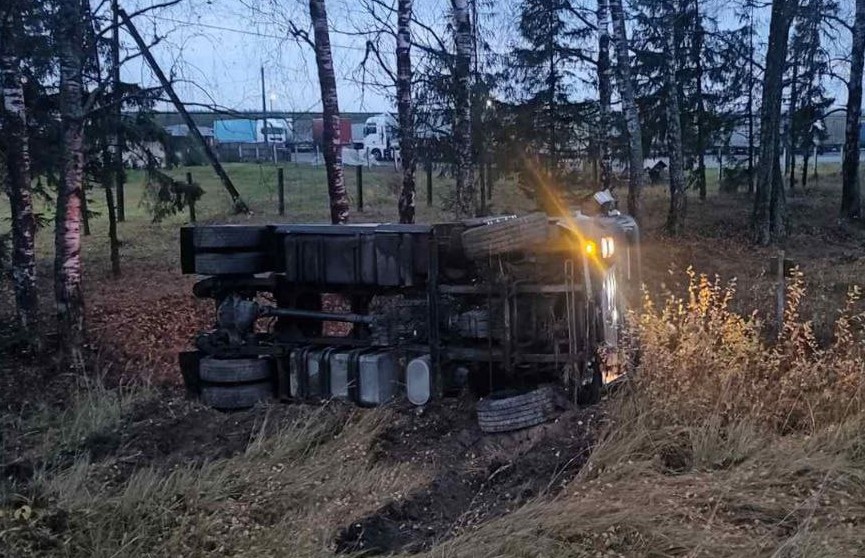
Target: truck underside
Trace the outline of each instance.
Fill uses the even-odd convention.
[[[182,271],[206,276],[194,286],[194,295],[216,301],[216,324],[196,337],[196,350],[181,354],[181,366],[188,387],[214,407],[240,408],[272,396],[284,400],[344,398],[361,405],[377,405],[403,395],[417,406],[469,386],[482,393],[503,388],[527,389],[546,383],[561,383],[580,403],[595,401],[604,380],[604,358],[615,349],[624,302],[619,285],[638,284],[638,232],[633,220],[623,215],[551,219],[540,213],[428,225],[332,225],[192,226],[181,229]]]

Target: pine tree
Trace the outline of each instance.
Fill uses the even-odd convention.
[[[574,7],[569,0],[525,0],[521,3],[518,27],[522,44],[513,50],[512,56],[515,75],[523,93],[522,103],[534,114],[532,126],[525,134],[537,151],[544,154],[545,170],[552,176],[556,176],[560,170],[562,155],[573,143],[575,131],[574,113],[577,103],[572,102],[572,85],[579,62],[591,59],[580,50],[581,43],[590,36],[590,28],[576,25],[572,16]]]

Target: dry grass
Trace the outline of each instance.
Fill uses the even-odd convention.
[[[104,557],[127,556],[283,555],[287,548],[292,556],[330,555],[336,532],[354,518],[370,512],[387,502],[399,499],[428,480],[425,472],[411,465],[379,465],[373,462],[370,450],[372,440],[388,421],[390,410],[358,411],[348,414],[325,407],[310,407],[275,425],[268,409],[258,410],[263,417],[245,452],[233,457],[199,464],[180,465],[167,469],[159,464],[138,469],[120,484],[108,482],[113,461],[92,461],[86,451],[71,463],[39,470],[24,491],[0,503],[0,548],[14,549],[21,556],[73,556]],[[116,399],[97,389],[90,398],[93,420],[84,423],[105,426],[116,408]]]

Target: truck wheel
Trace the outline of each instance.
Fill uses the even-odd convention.
[[[513,396],[506,394],[499,395],[493,394],[477,404],[478,422],[481,430],[488,433],[497,433],[511,431],[534,426],[548,421],[555,417],[557,408],[556,398],[552,388],[543,387],[530,392]]]
[[[273,387],[270,381],[249,384],[229,386],[201,386],[201,401],[211,407],[222,410],[231,410],[248,408],[253,406],[258,402],[267,400],[273,397]]]
[[[230,248],[258,248],[264,245],[267,234],[267,226],[229,225],[217,225],[215,226],[196,226],[193,230],[193,247],[199,250]]]
[[[481,260],[493,255],[503,254],[527,248],[543,242],[548,237],[548,219],[546,214],[538,212],[515,218],[483,225],[464,231],[461,236],[464,251],[467,257],[474,260]]]
[[[195,255],[195,273],[203,275],[253,274],[267,271],[267,258],[265,253],[259,252],[240,252],[236,253],[200,253]]]
[[[370,152],[375,161],[379,162],[382,161],[382,152],[378,149],[374,149]]]
[[[223,383],[255,382],[271,378],[271,371],[270,362],[266,359],[253,358],[237,359],[219,359],[211,357],[206,357],[200,360],[199,371],[200,379],[206,382]]]

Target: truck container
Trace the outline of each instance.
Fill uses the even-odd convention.
[[[340,145],[352,145],[352,123],[350,119],[346,118],[340,118]],[[314,118],[312,122],[313,124],[312,130],[313,142],[319,145],[323,144],[323,131],[324,123],[323,118]]]
[[[265,119],[231,119],[214,121],[213,130],[214,137],[218,143],[268,143],[283,144],[291,140],[293,133],[292,119],[284,118],[269,118]]]

